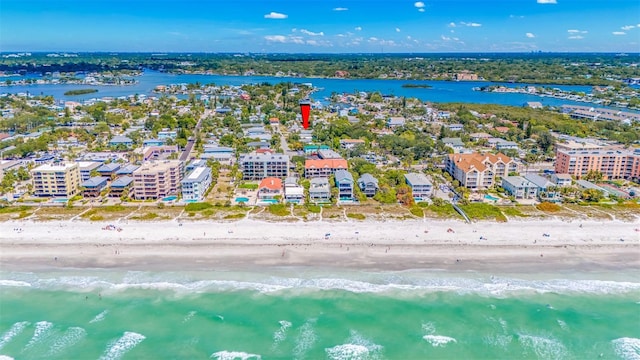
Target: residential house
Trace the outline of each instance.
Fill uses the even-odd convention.
[[[338,170],[346,170],[348,167],[348,162],[344,159],[321,159],[317,160],[311,159],[306,159],[305,162],[305,178],[309,178],[328,177],[333,174]]]
[[[330,201],[331,197],[331,193],[328,178],[324,177],[319,177],[317,178],[312,178],[310,181],[309,194],[309,198],[311,202],[318,203],[325,203]]]
[[[518,166],[514,160],[503,154],[499,153],[494,155],[489,153],[483,154],[477,152],[472,154],[449,154],[445,163],[445,170],[455,179],[459,181],[461,185],[474,190],[481,190],[489,188],[493,186],[498,178],[506,177],[512,172],[517,172]]]
[[[128,176],[132,176],[134,171],[139,167],[138,165],[128,164],[126,164],[118,169],[115,173],[116,176],[126,175]]]
[[[96,197],[100,196],[101,191],[107,187],[108,181],[110,178],[103,176],[96,176],[89,179],[81,183],[82,193],[83,197]]]
[[[449,130],[454,132],[461,131],[464,129],[464,125],[462,124],[457,123],[455,124],[448,124],[447,126]]]
[[[433,185],[431,181],[427,177],[427,176],[421,173],[409,173],[405,175],[405,180],[407,184],[411,189],[413,198],[415,202],[420,202],[427,201],[427,199],[431,197],[433,189]]]
[[[257,196],[259,200],[272,200],[282,198],[283,194],[283,184],[281,179],[276,177],[268,177],[261,180],[258,189]]]
[[[303,147],[303,148],[305,155],[309,156],[314,155],[318,155],[319,150],[330,150],[330,148],[328,145],[308,144]]]
[[[352,149],[357,146],[360,145],[364,145],[365,141],[361,139],[341,139],[340,142],[340,147],[343,149]]]
[[[143,147],[159,146],[163,146],[165,144],[165,140],[157,139],[147,139],[143,141]]]
[[[139,168],[134,171],[133,176],[134,178],[133,197],[138,200],[158,199],[172,195],[177,195],[181,187],[181,182],[183,175],[183,165],[182,161],[176,160],[163,160],[159,161],[151,161],[143,163]]]
[[[212,173],[210,168],[205,166],[195,167],[181,182],[182,200],[188,202],[200,202],[204,200],[206,193],[210,187],[212,182]]]
[[[109,197],[117,198],[125,196],[128,196],[129,191],[133,184],[134,178],[130,176],[121,176],[114,180],[111,184],[110,188]]]
[[[517,199],[536,199],[538,191],[538,186],[521,176],[507,176],[502,179],[502,186],[506,192]]]
[[[338,199],[341,201],[350,201],[354,200],[354,180],[352,175],[349,171],[342,169],[335,171],[335,184],[338,190]]]
[[[204,150],[200,157],[202,159],[212,159],[219,162],[224,163],[230,163],[234,157],[234,149],[230,147],[219,146],[211,145],[205,145],[203,150]]]
[[[460,138],[442,138],[441,140],[444,144],[447,147],[453,148],[454,152],[460,152],[463,148],[464,150],[464,144]]]
[[[252,152],[252,153],[241,155],[239,162],[240,168],[243,174],[243,180],[261,180],[267,177],[285,178],[288,176],[289,166],[289,156],[281,154],[265,153]]]
[[[123,146],[127,148],[131,147],[134,143],[133,140],[125,136],[114,136],[109,142],[109,146],[115,147],[119,146]]]
[[[158,132],[158,139],[161,140],[172,139],[176,139],[177,135],[177,131],[176,130],[162,129],[162,130]]]
[[[390,128],[394,128],[404,126],[406,121],[404,117],[389,117],[386,122],[386,126]]]
[[[290,203],[301,204],[304,199],[304,188],[300,185],[298,183],[297,179],[293,177],[286,177],[284,184],[284,198],[286,203]]]
[[[45,196],[70,198],[77,194],[79,190],[80,180],[80,174],[78,164],[71,162],[72,163],[50,164],[43,164],[31,170],[32,181],[33,185],[33,195],[38,197]]]
[[[572,184],[572,179],[571,175],[567,174],[559,174],[555,173],[551,175],[551,181],[557,186],[562,187],[571,186]]]
[[[340,154],[333,150],[329,149],[320,149],[317,154],[320,159],[343,159],[343,158]]]
[[[361,175],[357,182],[359,187],[363,194],[369,197],[375,196],[379,188],[378,181],[374,176],[368,173],[366,173]]]
[[[523,177],[537,187],[537,194],[540,201],[555,202],[561,202],[561,197],[560,193],[557,189],[557,186],[545,177],[535,174],[528,174]]]

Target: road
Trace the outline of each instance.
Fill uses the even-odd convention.
[[[202,122],[212,111],[206,108],[204,112],[200,117],[194,129],[193,135],[189,138],[186,146],[179,159],[184,162],[188,160],[191,152],[195,143],[195,140],[199,131],[201,127]]]

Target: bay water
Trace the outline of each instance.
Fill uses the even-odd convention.
[[[387,359],[640,359],[640,281],[634,272],[530,274],[488,274],[431,270],[383,271],[312,268],[311,267],[155,272],[105,269],[73,269],[46,271],[0,271],[0,359]]]

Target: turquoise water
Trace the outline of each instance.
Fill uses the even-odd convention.
[[[484,198],[488,200],[495,201],[500,200],[500,199],[491,195],[487,194],[483,196],[485,197]]]
[[[162,198],[162,201],[169,202],[167,201],[172,201],[177,199],[177,196],[173,195],[171,196],[170,196]]]
[[[531,278],[521,275],[502,276],[434,271],[370,272],[305,268],[267,268],[243,272],[232,271],[152,272],[102,270],[82,270],[0,273],[0,354],[14,359],[251,359],[609,359],[638,359],[640,355],[640,283],[634,274],[588,274],[572,278],[567,274],[547,275]]]
[[[273,204],[277,204],[279,201],[276,199],[261,199],[260,202],[264,203]]]
[[[50,201],[55,202],[61,202],[65,203],[69,201],[68,200],[67,198],[55,198]]]
[[[239,203],[239,202],[243,202],[246,203],[250,200],[248,198],[244,197],[238,197],[234,200]]]

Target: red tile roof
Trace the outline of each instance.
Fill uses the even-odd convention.
[[[282,189],[282,180],[278,178],[272,177],[267,177],[262,180],[259,185],[259,188],[266,188],[272,190],[278,190]]]

